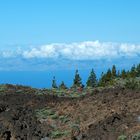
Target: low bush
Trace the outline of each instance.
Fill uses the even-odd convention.
[[[132,136],[132,140],[140,140],[140,133],[137,133]]]
[[[127,136],[123,135],[120,135],[118,138],[118,140],[127,140]]]
[[[139,86],[137,81],[133,79],[128,79],[125,84],[125,87],[129,89],[133,89],[131,90],[136,89],[139,87],[137,86]]]
[[[69,120],[68,116],[65,116],[63,115],[58,118],[60,119],[62,123],[67,123]]]
[[[64,131],[54,130],[56,131],[52,131],[51,134],[51,138],[56,139],[54,138],[58,138],[69,135],[71,133],[68,131]]]
[[[44,109],[39,109],[35,111],[35,113],[37,117],[38,118],[42,119],[46,119],[48,116],[52,116],[52,118],[57,116],[53,116],[55,115],[55,112],[53,110],[46,108],[42,108]]]

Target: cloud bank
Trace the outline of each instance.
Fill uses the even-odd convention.
[[[35,46],[30,47],[25,49],[20,47],[16,47],[18,48],[13,50],[12,49],[6,50],[7,49],[0,50],[0,56],[4,58],[17,57],[19,56],[26,59],[39,58],[37,59],[41,58],[48,59],[48,58],[53,59],[57,59],[59,58],[73,60],[92,60],[109,59],[125,57],[139,57],[140,55],[140,45],[138,44],[118,43],[109,42],[91,41],[84,41],[86,42],[72,43],[68,44],[64,43],[57,43],[39,46],[33,47]]]

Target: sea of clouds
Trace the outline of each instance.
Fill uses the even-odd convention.
[[[16,47],[11,47],[0,49],[0,57],[2,58],[6,58],[19,57],[27,59],[37,58],[37,59],[41,58],[48,59],[55,59],[59,58],[71,60],[92,60],[109,59],[113,59],[124,57],[139,57],[140,55],[140,44],[118,43],[110,42],[90,41],[83,41],[85,42],[81,42],[75,43],[77,42],[71,43],[54,43],[45,45],[35,46],[30,46],[25,48],[23,47],[18,46]]]

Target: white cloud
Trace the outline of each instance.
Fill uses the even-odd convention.
[[[140,52],[140,45],[131,44],[125,43],[116,43],[108,42],[90,41],[84,41],[86,42],[74,43],[67,44],[63,43],[58,43],[46,45],[35,47],[33,47],[29,49],[23,50],[24,49],[19,49],[14,52],[15,51],[4,51],[1,53],[3,57],[11,57],[17,55],[19,55],[23,57],[24,58],[30,59],[31,58],[60,58],[60,57],[72,60],[89,60],[106,59],[119,58],[123,56],[128,57],[132,57],[139,56]]]

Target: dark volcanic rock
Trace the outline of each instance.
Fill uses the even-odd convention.
[[[41,94],[43,95],[36,95],[36,90],[28,87],[7,85],[8,89],[6,90],[4,94],[0,94],[0,140],[49,140],[50,137],[55,137],[64,135],[63,140],[116,140],[118,136],[122,134],[122,132],[127,135],[131,135],[132,133],[140,131],[140,125],[139,121],[140,111],[140,92],[138,92],[122,89],[117,89],[115,88],[111,89],[107,89],[100,91],[95,91],[95,94],[91,95],[87,95],[83,97],[79,98],[61,97],[57,97],[53,95]],[[39,109],[44,109],[48,108],[54,111],[54,114],[51,114],[54,119],[47,118],[41,122],[35,114],[35,111]],[[67,132],[62,133],[63,130]],[[69,137],[66,135],[69,134]]]

